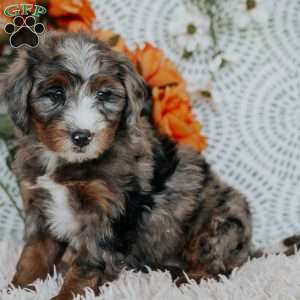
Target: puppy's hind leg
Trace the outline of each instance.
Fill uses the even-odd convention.
[[[195,222],[192,226],[191,231],[184,250],[184,257],[186,265],[186,272],[189,277],[198,281],[204,278],[211,277],[215,277],[219,274],[229,274],[234,268],[242,265],[247,259],[250,253],[251,229],[251,218],[248,206],[243,196],[231,189],[227,189],[226,192],[217,195],[215,199],[210,199],[210,206],[213,202],[213,207],[202,212],[200,211],[198,216],[201,220],[205,219],[205,222]],[[178,284],[185,282],[185,278],[179,278]]]

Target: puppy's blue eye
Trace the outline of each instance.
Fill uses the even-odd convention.
[[[106,91],[98,91],[96,97],[99,101],[109,101],[112,95],[112,92],[108,90]]]
[[[56,104],[63,104],[65,102],[66,98],[65,93],[63,89],[59,87],[53,87],[55,88],[51,88],[46,92],[45,96],[49,97],[53,103],[54,102]]]

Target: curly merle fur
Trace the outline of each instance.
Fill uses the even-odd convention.
[[[26,242],[12,284],[25,287],[37,278],[44,278],[53,268],[54,263],[65,275],[64,284],[58,296],[52,299],[72,299],[72,293],[81,293],[84,286],[93,288],[117,278],[122,268],[141,270],[148,266],[154,269],[168,269],[179,282],[184,281],[182,270],[196,280],[228,272],[245,262],[249,254],[251,239],[251,215],[245,197],[216,176],[201,154],[187,147],[179,145],[156,131],[146,116],[141,113],[147,99],[147,94],[144,82],[126,58],[110,49],[106,45],[83,34],[67,34],[57,33],[45,35],[38,48],[20,51],[16,61],[1,79],[1,95],[8,105],[10,116],[18,129],[19,145],[15,167],[21,185],[26,213]],[[71,135],[78,130],[89,131],[90,137],[88,144],[78,146]]]

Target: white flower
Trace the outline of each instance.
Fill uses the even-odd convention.
[[[202,49],[207,49],[211,44],[211,38],[209,34],[210,26],[210,21],[209,17],[200,13],[197,9],[189,10],[184,7],[179,7],[173,15],[173,19],[169,25],[169,31],[172,36],[174,36],[179,46],[185,50],[189,52],[194,52],[197,48]]]
[[[210,64],[209,63],[209,68],[210,72],[214,73],[224,66],[226,64],[230,63],[234,63],[238,61],[238,57],[233,53],[225,51],[220,51],[219,53],[214,56]]]
[[[189,82],[187,87],[190,97],[191,97],[192,105],[194,108],[198,108],[201,103],[206,102],[210,107],[213,111],[217,112],[218,111],[215,101],[214,103],[214,98],[212,86],[212,79],[211,75],[208,74],[205,76],[200,80],[196,82]]]
[[[268,22],[269,16],[269,10],[265,0],[240,0],[237,7],[235,8],[234,8],[237,12],[234,18],[234,20],[237,26],[241,29],[246,29],[249,25],[252,21],[253,22],[259,25],[263,25]]]
[[[200,80],[194,81],[189,81],[187,84],[187,89],[189,93],[193,94],[198,93],[203,91],[207,91],[210,92],[211,90],[211,77],[208,72],[207,74],[203,76]]]

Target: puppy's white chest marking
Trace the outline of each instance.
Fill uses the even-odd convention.
[[[69,191],[65,186],[55,183],[48,175],[44,175],[39,177],[37,181],[37,186],[41,188],[46,189],[50,194],[52,199],[45,203],[45,213],[47,218],[47,222],[49,227],[52,234],[58,238],[63,240],[67,240],[71,241],[76,235],[80,229],[80,224],[75,212],[72,208],[69,203]]]

